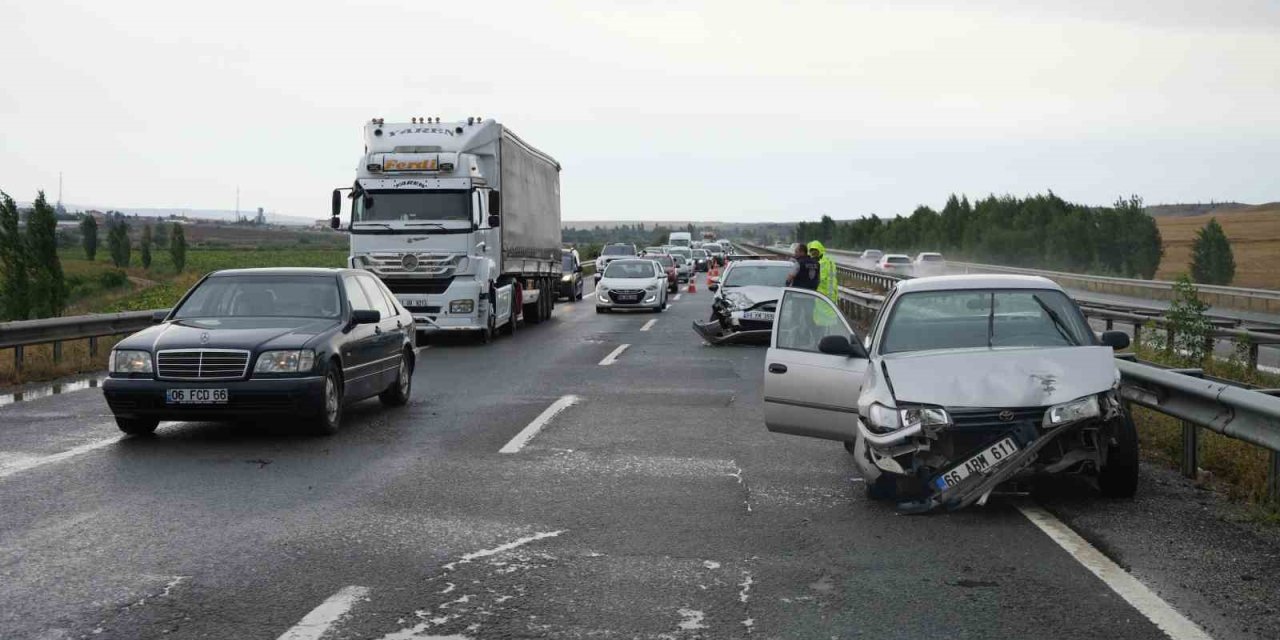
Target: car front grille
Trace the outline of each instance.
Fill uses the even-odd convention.
[[[157,373],[159,378],[175,380],[230,380],[243,378],[247,371],[250,352],[243,350],[203,349],[171,350],[157,352]]]
[[[623,304],[634,304],[643,302],[645,295],[645,290],[609,290],[609,296],[614,303],[619,303],[619,297],[627,298],[626,302],[620,302]]]
[[[956,428],[981,430],[1000,429],[1011,427],[1020,423],[1031,422],[1039,425],[1042,420],[1047,407],[1032,407],[1028,408],[1000,409],[986,409],[959,408],[947,410]]]

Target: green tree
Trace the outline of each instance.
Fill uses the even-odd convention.
[[[169,251],[174,267],[177,272],[182,272],[185,266],[186,248],[186,243],[183,229],[181,224],[176,224],[170,225],[172,229],[169,244]]]
[[[124,268],[129,266],[131,255],[131,246],[129,236],[129,225],[121,219],[117,219],[110,223],[108,234],[108,243],[112,261],[116,267]]]
[[[29,260],[27,265],[30,282],[30,305],[32,314],[37,318],[54,317],[60,314],[65,307],[67,292],[63,273],[57,250],[57,221],[54,208],[47,203],[42,190],[35,199],[33,210],[28,220],[26,232],[26,247]]]
[[[140,242],[141,261],[144,269],[148,269],[151,265],[152,259],[151,249],[153,240],[152,229],[151,225],[146,224],[143,229]]]
[[[87,260],[91,261],[95,260],[98,243],[98,238],[97,234],[98,228],[95,218],[91,215],[85,215],[80,224],[82,246]]]
[[[1220,285],[1229,285],[1234,276],[1235,264],[1230,242],[1216,219],[1212,218],[1197,234],[1192,250],[1191,277],[1197,283]]]
[[[19,232],[19,210],[14,200],[7,194],[0,192],[0,320],[22,320],[30,317],[30,303],[25,242]]]
[[[161,220],[156,223],[153,235],[153,244],[156,249],[167,249],[169,237],[169,231],[164,222]]]
[[[1198,290],[1186,275],[1181,275],[1173,285],[1173,297],[1166,315],[1171,339],[1164,344],[1165,349],[1178,360],[1190,366],[1199,366],[1212,354],[1212,326],[1205,314],[1209,306],[1198,298]]]

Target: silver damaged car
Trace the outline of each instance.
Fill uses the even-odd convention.
[[[1095,335],[1077,306],[1056,283],[1036,276],[966,275],[921,278],[900,282],[888,295],[866,338],[860,339],[831,302],[809,290],[785,289],[766,355],[764,398],[766,427],[773,432],[843,441],[863,476],[870,498],[897,500],[902,511],[921,512],[940,507],[954,509],[985,502],[994,489],[1052,474],[1076,474],[1090,478],[1104,496],[1131,497],[1137,486],[1138,448],[1136,429],[1119,400],[1113,350],[1128,347],[1128,335],[1111,331]]]

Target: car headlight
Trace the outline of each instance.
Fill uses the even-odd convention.
[[[475,308],[475,301],[472,299],[462,299],[458,300],[452,300],[449,304],[449,313],[454,314],[468,314],[473,312]]]
[[[153,369],[151,355],[148,351],[136,350],[113,350],[111,354],[110,373],[152,373]]]
[[[1068,423],[1100,416],[1100,407],[1097,395],[1091,395],[1051,407],[1045,414],[1042,424],[1047,427],[1053,427]]]
[[[259,355],[254,369],[256,373],[298,373],[310,371],[314,365],[315,355],[312,350],[279,350],[275,351],[266,351]]]
[[[901,427],[900,418],[898,411],[879,404],[871,404],[867,417],[867,421],[872,430],[881,433],[898,430]]]
[[[572,281],[572,274],[564,274],[561,279],[562,282],[568,282]]]
[[[646,287],[646,291],[651,292],[656,292],[658,288],[658,284],[651,284]]]
[[[925,427],[944,426],[952,424],[949,416],[944,409],[936,407],[911,407],[899,409],[899,418],[903,427],[911,427],[915,425],[920,425]]]
[[[602,283],[597,286],[599,292],[603,294],[608,292],[608,287],[604,284]]]

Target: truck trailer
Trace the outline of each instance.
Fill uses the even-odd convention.
[[[550,317],[562,272],[560,213],[559,162],[531,146],[496,121],[469,118],[465,121],[440,123],[439,118],[414,118],[408,123],[387,123],[379,117],[364,126],[364,149],[353,186],[333,190],[331,226],[340,228],[343,196],[350,201],[350,267],[368,270],[384,281],[399,301],[413,315],[418,333],[465,331],[477,333],[487,343],[498,330],[513,335],[520,320],[536,324]]]

